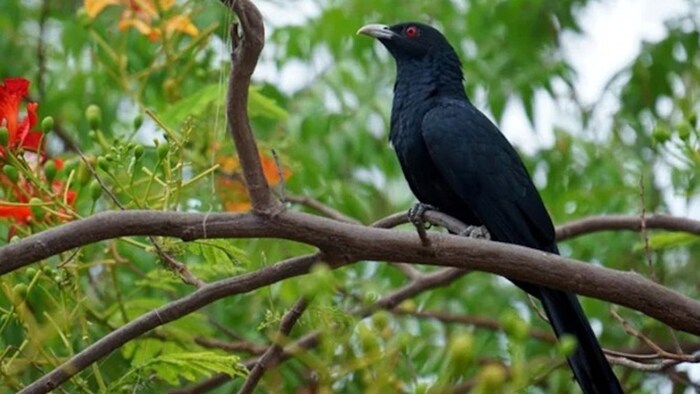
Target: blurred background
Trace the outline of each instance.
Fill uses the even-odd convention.
[[[391,57],[374,41],[354,34],[362,24],[414,20],[433,24],[446,34],[463,61],[466,92],[522,153],[556,225],[592,215],[666,213],[700,219],[700,138],[697,115],[700,108],[699,0],[445,0],[419,2],[344,0],[256,1],[266,19],[267,41],[251,92],[250,111],[267,178],[281,196],[309,196],[366,224],[411,206],[414,202],[387,139],[395,69]],[[235,19],[218,1],[133,0],[1,0],[0,5],[0,78],[23,77],[31,84],[16,116],[26,117],[29,102],[38,102],[36,130],[45,116],[53,117],[41,145],[41,168],[20,165],[20,180],[31,183],[42,208],[19,218],[13,208],[31,206],[6,177],[1,185],[0,244],[118,205],[101,188],[79,156],[82,151],[123,207],[194,211],[246,211],[249,206],[225,120],[224,99],[230,60],[228,27]],[[499,277],[477,273],[409,301],[406,311],[438,311],[463,316],[490,317],[501,324],[497,330],[470,324],[452,324],[419,316],[390,314],[368,321],[350,312],[361,300],[375,298],[403,284],[406,277],[386,263],[364,262],[337,271],[317,274],[319,299],[303,317],[299,333],[321,327],[336,331],[318,349],[271,372],[261,387],[270,392],[311,392],[311,381],[338,392],[428,392],[466,381],[488,392],[482,366],[494,364],[507,371],[496,388],[532,393],[576,391],[565,363],[551,344],[506,330],[513,321],[547,331],[525,296]],[[148,240],[135,237],[85,247],[76,252],[44,261],[37,267],[0,278],[0,346],[4,382],[15,391],[62,359],[144,312],[192,290],[164,268]],[[193,336],[224,337],[220,325],[234,329],[244,340],[264,344],[285,309],[310,288],[302,278],[216,304],[158,330],[157,337],[137,340],[72,381],[67,391],[100,389],[158,391],[233,370],[211,365],[172,376],[173,354],[204,352]],[[634,270],[696,299],[700,294],[696,278],[700,241],[686,234],[614,232],[587,236],[561,244],[563,255],[621,270]],[[211,281],[246,272],[311,249],[303,245],[267,240],[181,242],[163,239],[164,246],[204,280]],[[584,298],[583,303],[604,346],[627,352],[650,352],[643,340],[625,330],[624,321],[663,348],[697,351],[697,338],[672,331],[658,322],[623,308],[614,308],[620,319],[613,318],[609,304]],[[629,392],[695,392],[700,375],[685,363],[649,374],[628,366],[615,369]],[[471,340],[465,369],[455,372],[447,365],[455,338]],[[30,337],[39,338],[51,354],[42,353]],[[218,389],[225,393],[240,386],[240,379]],[[290,209],[314,211],[304,205],[290,204]],[[61,168],[50,175],[46,162]],[[26,303],[15,307],[19,294]]]

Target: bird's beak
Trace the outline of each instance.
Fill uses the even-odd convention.
[[[356,34],[361,34],[369,36],[374,38],[381,39],[391,39],[395,34],[391,29],[390,31],[389,26],[378,24],[369,24],[362,27],[358,30]]]

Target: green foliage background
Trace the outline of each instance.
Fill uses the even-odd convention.
[[[231,340],[223,326],[247,341],[267,345],[281,316],[301,294],[315,293],[316,299],[293,332],[293,338],[316,329],[328,329],[319,346],[268,373],[260,386],[263,392],[294,392],[317,382],[325,392],[428,392],[470,381],[476,391],[572,392],[575,388],[559,348],[522,334],[522,325],[548,330],[521,291],[488,274],[471,274],[447,287],[422,294],[401,308],[491,318],[503,323],[505,330],[489,330],[403,314],[381,313],[364,320],[351,313],[360,305],[400,286],[407,279],[387,263],[363,262],[333,272],[321,271],[217,303],[135,340],[65,384],[65,392],[160,392],[204,379],[216,373],[243,374],[240,363],[251,355],[205,348],[197,338]],[[302,64],[298,77],[304,83],[292,93],[260,80],[253,88],[250,106],[254,129],[264,153],[274,149],[293,174],[284,185],[287,193],[312,197],[366,223],[409,207],[413,201],[386,138],[395,65],[371,40],[355,38],[355,30],[367,22],[413,20],[433,22],[445,32],[462,57],[468,93],[498,121],[510,100],[520,100],[532,120],[535,93],[543,91],[562,101],[575,96],[575,73],[559,46],[564,32],[580,33],[578,14],[593,0],[537,1],[490,0],[413,2],[342,0],[315,0],[318,12],[301,25],[268,25],[268,42],[263,56],[268,68]],[[222,175],[215,159],[234,156],[223,113],[227,64],[229,11],[215,1],[180,1],[171,13],[189,12],[201,33],[196,38],[179,34],[154,42],[135,31],[117,29],[121,8],[110,7],[92,21],[81,9],[81,0],[3,0],[0,6],[0,78],[20,75],[32,81],[31,100],[39,102],[40,117],[53,115],[59,132],[77,144],[124,207],[206,212],[224,210],[226,200],[216,192]],[[700,92],[700,60],[697,11],[667,22],[667,36],[658,42],[645,42],[636,58],[611,80],[605,93],[620,97],[608,130],[594,129],[590,120],[605,107],[575,105],[576,127],[556,130],[556,143],[525,158],[556,224],[605,213],[665,212],[669,192],[691,203],[699,198],[698,99]],[[133,237],[87,246],[0,278],[0,382],[10,393],[18,390],[117,327],[193,290],[162,265],[147,238]],[[653,275],[661,283],[697,299],[698,239],[682,235],[651,232],[648,251],[638,234],[617,232],[588,236],[562,244],[564,253],[578,259]],[[311,249],[307,246],[272,240],[205,240],[189,243],[165,239],[159,241],[203,280],[210,281],[244,273]],[[55,133],[48,135],[50,152],[67,160],[64,180],[73,172],[80,216],[118,207],[105,193],[94,200],[89,188],[94,178],[63,138]],[[581,300],[595,327],[602,328],[601,343],[612,349],[638,348],[640,341],[626,333],[605,302]],[[662,345],[698,342],[634,311],[615,308],[631,325]],[[628,392],[655,392],[670,384],[683,390],[683,372],[677,381],[623,367],[615,367]],[[103,117],[98,127],[89,123],[84,110],[90,105],[99,106]],[[58,224],[39,221],[18,231],[19,238]],[[234,379],[218,392],[228,392],[240,386],[242,379]],[[0,233],[7,233],[12,223],[0,220]],[[260,1],[269,9],[278,2]]]

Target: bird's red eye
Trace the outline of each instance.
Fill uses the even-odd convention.
[[[418,34],[419,32],[417,27],[415,26],[410,26],[405,29],[405,35],[409,38],[414,38],[419,35]]]

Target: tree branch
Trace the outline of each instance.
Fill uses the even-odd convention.
[[[232,65],[228,89],[227,112],[228,121],[241,165],[251,204],[254,212],[272,216],[285,208],[272,194],[265,178],[259,158],[259,152],[250,125],[247,110],[248,94],[252,75],[254,71],[264,44],[264,27],[261,13],[251,1],[245,0],[222,0],[238,16],[243,34],[239,35],[237,23],[231,26],[231,34],[233,48],[231,57]]]
[[[54,389],[64,382],[96,361],[122,346],[130,340],[157,327],[191,313],[213,302],[222,298],[251,291],[278,281],[282,279],[300,275],[309,271],[312,265],[320,260],[322,254],[309,255],[292,258],[262,269],[254,273],[246,274],[205,285],[189,295],[174,301],[143,315],[108,334],[55,369],[22,390],[21,394],[45,393]]]
[[[96,241],[131,235],[153,235],[177,237],[186,240],[205,238],[282,238],[320,247],[328,262],[340,265],[360,260],[403,261],[489,272],[513,279],[605,300],[640,311],[676,329],[700,335],[700,303],[646,279],[636,273],[622,272],[515,245],[473,239],[445,234],[429,234],[434,247],[426,248],[421,245],[415,233],[373,228],[340,222],[299,212],[285,211],[273,217],[250,214],[210,214],[146,211],[108,212],[65,224],[5,246],[0,251],[0,274],[7,273],[32,262]],[[646,222],[649,228],[670,223],[666,220],[658,222],[649,217]],[[693,223],[687,219],[679,219],[683,223]]]
[[[579,235],[593,232],[622,230],[637,231],[641,231],[642,227],[642,221],[639,216],[617,215],[603,215],[601,216],[594,216],[571,222],[557,228],[556,234],[558,240],[566,239],[575,237]],[[644,217],[644,223],[647,229],[662,229],[670,231],[677,231],[691,233],[696,235],[700,235],[700,221],[667,215],[657,214]]]
[[[306,309],[308,305],[308,301],[304,298],[300,298],[291,309],[287,312],[282,319],[278,333],[273,343],[254,365],[244,384],[239,391],[239,394],[248,394],[252,393],[262,377],[266,369],[277,362],[284,352],[283,343],[289,335],[293,327]]]

